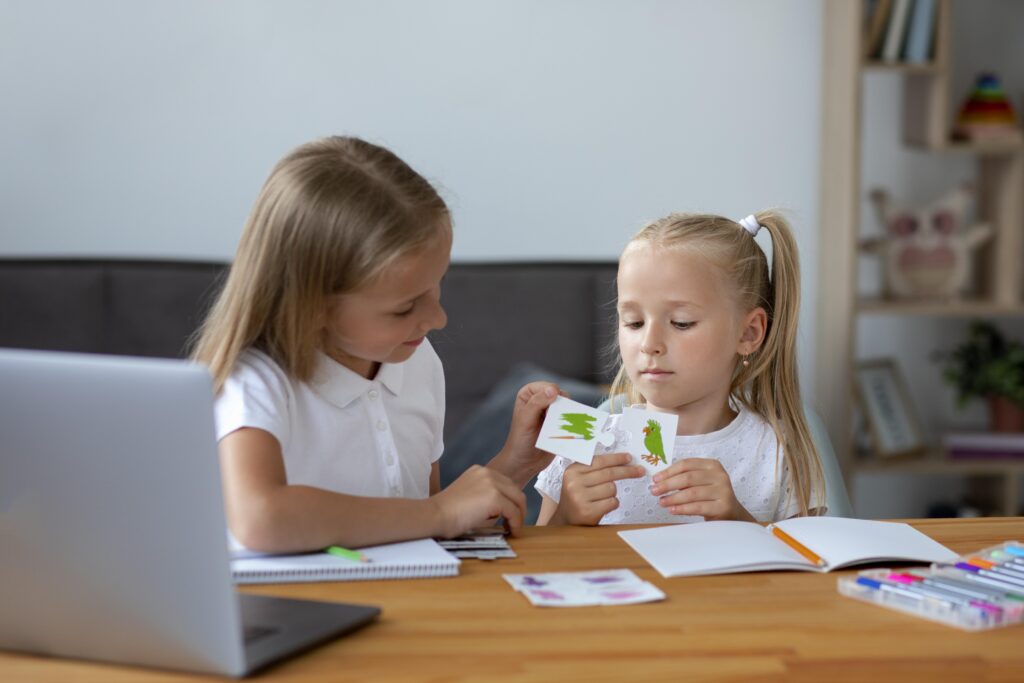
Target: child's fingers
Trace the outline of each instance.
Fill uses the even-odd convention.
[[[598,469],[621,465],[625,465],[631,462],[632,457],[629,453],[623,452],[617,452],[615,453],[608,453],[595,455],[592,460],[590,467],[592,469]]]
[[[729,480],[728,474],[719,461],[711,459],[695,458],[680,460],[671,467],[656,474],[653,478],[651,489],[651,494],[660,495],[671,491]]]
[[[701,516],[707,518],[717,517],[721,506],[717,502],[711,501],[701,501],[670,507],[668,510],[670,514],[682,516]]]
[[[718,500],[720,496],[716,486],[710,484],[690,487],[662,496],[659,500],[659,504],[663,507],[671,507],[706,501],[711,501]]]
[[[715,483],[718,479],[713,471],[709,470],[696,470],[694,471],[689,471],[662,479],[652,484],[650,490],[653,495],[661,495],[675,491],[688,489],[692,487],[707,485]]]
[[[617,488],[614,482],[604,482],[596,485],[581,487],[579,494],[583,499],[581,502],[585,502],[592,503],[610,498],[614,498],[617,493]]]
[[[653,481],[657,483],[662,481],[668,477],[690,471],[708,469],[720,463],[716,460],[704,458],[684,458],[673,463],[668,467],[654,475]]]
[[[594,516],[598,521],[606,515],[619,507],[619,501],[615,496],[610,498],[607,498],[593,504],[593,510]]]
[[[620,465],[616,466],[611,466],[585,472],[582,476],[588,486],[596,486],[608,482],[613,482],[624,479],[637,478],[644,476],[645,472],[643,466],[629,465]]]
[[[526,511],[526,499],[524,493],[505,477],[499,477],[494,479],[498,492],[501,497],[499,501],[502,511],[502,515],[509,524],[511,535],[518,536],[523,524]]]
[[[545,381],[537,381],[526,384],[522,387],[517,394],[516,401],[517,405],[526,406],[531,404],[535,407],[545,408],[551,404],[559,395],[566,395],[557,384]]]

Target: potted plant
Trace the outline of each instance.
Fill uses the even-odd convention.
[[[990,429],[997,432],[1024,432],[1024,345],[1015,340],[1009,340],[990,322],[976,321],[971,324],[967,340],[942,357],[944,364],[943,377],[956,388],[958,406],[963,407],[970,399],[981,398],[988,402],[992,424]]]

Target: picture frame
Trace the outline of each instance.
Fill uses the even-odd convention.
[[[906,384],[895,360],[887,358],[862,361],[857,364],[855,375],[855,386],[856,396],[869,431],[874,456],[885,459],[922,456],[926,451],[927,445]]]

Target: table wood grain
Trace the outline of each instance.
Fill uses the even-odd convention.
[[[1024,681],[1024,625],[973,634],[843,597],[836,592],[836,579],[857,569],[829,573],[771,572],[663,579],[615,534],[621,529],[638,527],[557,528],[531,527],[511,542],[519,558],[486,562],[466,559],[457,578],[300,584],[247,587],[247,592],[311,599],[376,604],[384,609],[378,623],[267,670],[258,680],[299,682],[326,681],[488,681],[498,683],[529,681],[814,681]],[[627,568],[661,588],[669,596],[662,602],[620,607],[534,608],[501,579],[501,573],[589,570]],[[95,683],[193,681],[222,679],[0,652],[0,681],[48,681]],[[1011,539],[1024,540],[1024,517],[961,520],[910,520],[915,527],[961,554]]]

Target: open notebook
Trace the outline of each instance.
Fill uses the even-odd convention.
[[[855,564],[889,561],[933,562],[948,561],[956,557],[955,553],[907,524],[831,517],[803,517],[782,521],[766,527],[755,523],[731,521],[701,522],[619,532],[619,536],[665,577],[773,570],[799,570],[825,572]],[[774,526],[803,548],[803,553],[773,533]],[[818,565],[809,558],[816,556],[822,561]]]
[[[322,552],[296,555],[266,555],[244,551],[234,552],[230,568],[236,584],[251,584],[418,578],[457,576],[461,562],[430,538],[413,541],[363,548],[359,551],[370,559],[369,563],[346,559]]]

